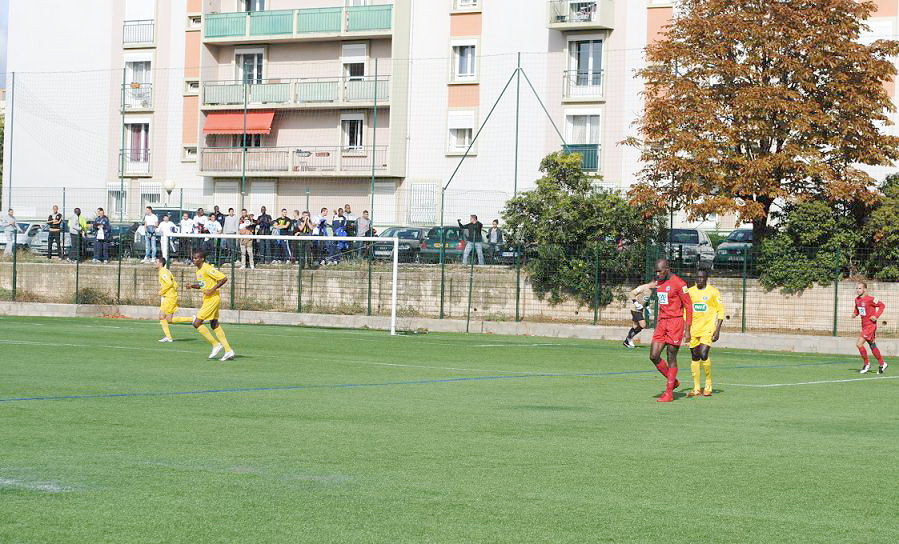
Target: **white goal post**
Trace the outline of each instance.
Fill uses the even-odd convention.
[[[287,242],[338,242],[351,243],[357,242],[384,243],[391,243],[393,247],[392,252],[392,262],[390,324],[390,335],[396,335],[397,315],[397,290],[398,286],[399,238],[395,237],[360,237],[338,236],[301,236],[267,235],[215,234],[173,233],[162,232],[160,242],[160,249],[163,257],[169,260],[169,238],[216,240],[279,240]]]

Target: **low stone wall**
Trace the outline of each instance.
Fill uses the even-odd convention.
[[[223,307],[249,311],[273,311],[353,315],[366,315],[369,302],[369,275],[366,265],[362,264],[356,269],[325,267],[313,271],[287,267],[246,270],[224,268],[232,282],[223,289]],[[832,333],[834,314],[834,287],[815,287],[793,297],[765,291],[756,280],[747,280],[745,294],[746,325],[748,330],[824,335]],[[81,303],[143,305],[157,306],[158,283],[155,269],[151,265],[123,264],[121,268],[112,264],[82,264],[77,267],[77,285],[83,296]],[[503,267],[475,267],[471,285],[471,318],[476,321],[514,321],[516,313],[516,271]],[[74,303],[76,286],[76,266],[72,264],[36,262],[19,262],[17,270],[19,301]],[[438,266],[411,265],[401,267],[398,283],[398,312],[401,317],[438,317],[440,311],[441,271]],[[568,302],[553,306],[537,297],[522,273],[518,314],[526,322],[593,323],[593,310]],[[458,265],[446,266],[443,283],[444,297],[443,308],[446,318],[467,318],[469,298],[469,269]],[[725,330],[740,330],[743,319],[743,281],[738,278],[714,278],[713,283],[721,291],[726,308]],[[881,321],[880,334],[885,337],[899,335],[899,318],[891,318],[899,309],[899,283],[871,283],[868,289],[887,304],[887,311]],[[855,294],[855,282],[845,281],[839,284],[837,294],[838,333],[853,334],[859,330],[859,320],[852,317]],[[391,297],[391,274],[379,265],[370,277],[372,314],[388,315]],[[180,286],[182,307],[197,307],[200,303],[200,293],[184,288],[194,281],[194,267],[177,263],[171,268]],[[626,325],[630,315],[626,302],[616,302],[598,312],[601,323]],[[0,289],[11,289],[11,263],[0,264]]]

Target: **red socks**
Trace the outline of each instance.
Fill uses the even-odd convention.
[[[858,352],[859,351],[864,363],[866,366],[869,364],[869,360],[866,348],[863,346],[859,347],[858,348]],[[879,349],[878,351],[876,347],[874,351],[876,356],[880,355],[879,354]],[[880,360],[879,357],[878,360]]]
[[[673,390],[675,386],[678,367],[669,367],[667,374],[666,394],[672,394]]]
[[[874,355],[878,362],[880,366],[884,366],[884,361],[880,351],[878,347],[873,347],[872,350],[872,354]],[[864,356],[865,362],[867,365],[867,356]],[[859,350],[863,349],[865,348],[859,348],[861,349]]]
[[[669,369],[667,363],[663,358],[656,366],[657,370],[665,377],[667,378],[668,377]]]

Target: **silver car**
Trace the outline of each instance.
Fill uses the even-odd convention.
[[[670,238],[666,235],[663,239],[663,245],[668,251],[669,260],[685,266],[694,266],[705,269],[710,269],[714,268],[715,251],[706,233],[698,229],[690,228],[674,228],[670,234]]]
[[[49,228],[48,224],[39,225],[35,224],[30,228],[34,231],[28,240],[28,245],[31,252],[36,255],[46,256],[48,250]],[[67,221],[63,219],[61,239],[65,249],[69,248],[71,244],[67,226]],[[39,230],[34,228],[39,226]],[[56,252],[56,247],[53,251]]]
[[[17,222],[18,232],[16,240],[16,244],[19,249],[25,248],[28,249],[31,237],[40,229],[40,224],[28,222]],[[4,251],[7,244],[7,235],[4,229],[0,229],[0,252]]]

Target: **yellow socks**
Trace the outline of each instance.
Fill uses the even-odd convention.
[[[704,371],[706,384],[705,389],[707,392],[711,392],[713,390],[711,370],[711,360],[710,358],[707,360],[702,362],[702,366]]]
[[[695,360],[691,362],[691,373],[693,378],[694,384],[693,390],[698,392],[701,388],[700,361],[695,361]]]
[[[168,322],[164,319],[161,319],[160,322],[162,329],[164,333],[165,337],[170,339],[172,338]]]
[[[173,317],[172,322],[175,323],[191,323],[193,322],[193,318],[189,317]]]
[[[218,343],[209,330],[205,325],[201,325],[201,326],[197,328],[197,332],[205,338],[212,346],[216,346]]]
[[[228,342],[223,330],[220,326],[214,330],[215,334],[219,342],[223,345],[226,352],[232,351],[231,347]]]

